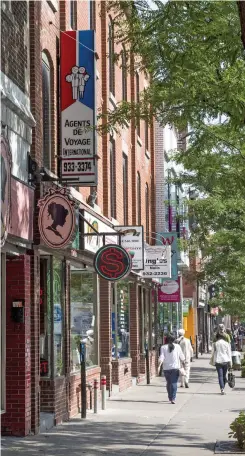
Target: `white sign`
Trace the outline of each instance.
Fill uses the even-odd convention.
[[[79,31],[61,32],[61,70],[60,72],[61,86],[61,176],[63,181],[84,186],[97,186],[97,165],[95,135],[95,82],[94,31],[89,30],[87,31]]]
[[[143,226],[115,226],[115,230],[122,233],[121,242],[121,246],[131,255],[132,259],[132,269],[140,270],[144,270],[144,239]]]
[[[172,280],[165,280],[161,287],[161,291],[166,294],[173,294],[177,292],[179,288],[179,284],[178,281]]]
[[[154,278],[152,277],[163,278],[171,276],[171,246],[151,246],[147,245],[149,246],[145,246],[145,255],[144,270],[140,272],[142,276],[146,278]]]
[[[84,210],[84,216],[87,221],[99,232],[115,233],[115,230],[98,219],[89,213]],[[96,253],[103,245],[103,236],[84,236],[84,249]],[[105,244],[118,244],[118,236],[112,236],[105,236]],[[84,234],[95,233],[91,227],[84,221]]]

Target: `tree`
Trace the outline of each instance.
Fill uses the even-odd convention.
[[[114,10],[118,40],[125,43],[129,53],[140,56],[136,63],[141,70],[147,70],[151,81],[150,87],[142,93],[140,103],[119,103],[114,113],[107,113],[109,126],[120,127],[133,116],[140,116],[146,118],[149,114],[149,107],[162,125],[170,124],[182,131],[188,127],[188,148],[186,152],[178,152],[174,154],[175,161],[184,165],[185,172],[179,177],[179,181],[188,185],[200,195],[196,200],[189,203],[190,210],[195,217],[195,224],[189,244],[192,251],[201,250],[203,259],[198,279],[216,281],[224,292],[224,297],[219,299],[219,304],[231,313],[245,314],[244,296],[245,256],[245,61],[244,57],[245,41],[245,9],[244,2],[222,1],[169,1],[165,3],[155,0],[153,10],[146,0],[132,1],[108,1],[108,7]]]

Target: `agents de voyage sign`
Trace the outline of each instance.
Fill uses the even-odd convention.
[[[62,146],[61,155],[61,176],[62,180],[71,183],[84,186],[97,186],[97,166],[94,124],[95,126],[95,67],[94,44],[94,33],[91,29],[86,31],[71,31],[61,32],[61,71],[60,75],[61,85],[61,142]]]
[[[145,251],[144,270],[140,272],[142,277],[149,278],[167,278],[171,273],[171,246],[153,246],[147,245],[145,247]]]

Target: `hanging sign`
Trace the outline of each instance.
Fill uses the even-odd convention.
[[[68,191],[64,188],[57,190],[49,189],[49,191],[45,196],[45,197],[39,200],[38,205],[40,208],[38,221],[40,234],[45,244],[54,249],[64,248],[74,240],[76,223],[76,217],[74,205],[75,205],[74,201],[70,200]]]
[[[165,247],[166,246],[153,246],[147,245],[145,247],[145,251],[144,270],[140,272],[142,277],[149,278],[154,278],[152,277],[161,278],[165,278],[170,276],[171,270],[171,250],[169,246]]]
[[[90,225],[83,220],[83,231],[86,235],[83,239],[84,245],[84,249],[95,253],[103,246],[103,236],[88,236],[87,234],[91,234],[95,233],[92,227],[93,227],[100,233],[106,232],[107,233],[112,233],[112,235],[106,235],[105,240],[105,244],[118,244],[118,236],[113,236],[115,229],[109,226],[93,215],[84,210],[83,214],[86,220]]]
[[[1,204],[0,202],[1,210],[1,214],[0,247],[3,247],[7,237],[9,231],[10,221],[11,197],[11,176],[12,160],[12,156],[10,148],[8,139],[2,135],[1,138],[0,164],[1,178]]]
[[[118,245],[106,245],[98,250],[94,258],[94,266],[97,273],[103,278],[110,281],[117,281],[126,277],[130,273],[132,265],[132,261],[129,253],[125,249]]]
[[[121,246],[128,251],[132,259],[132,269],[140,270],[144,269],[144,239],[143,226],[114,226],[115,230],[122,234],[121,239]]]
[[[94,31],[90,30],[84,31],[71,31],[61,32],[61,67],[60,71],[61,99],[61,177],[63,181],[81,186],[97,186],[97,164],[95,138],[95,70]]]
[[[192,306],[192,299],[190,298],[191,299],[184,298],[182,303],[182,307],[183,317],[188,316],[189,312],[189,310]]]
[[[162,284],[158,289],[158,302],[180,302],[180,280],[179,277],[177,281],[171,280],[165,280]]]
[[[177,267],[178,259],[178,250],[177,237],[177,233],[175,232],[167,232],[163,233],[157,233],[157,244],[168,246],[171,246],[171,272],[168,278],[175,280],[178,280],[178,265]]]

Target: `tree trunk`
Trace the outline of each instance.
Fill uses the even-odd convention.
[[[240,21],[241,27],[241,40],[243,44],[244,49],[245,51],[245,1],[243,0],[238,0],[237,3],[239,14]]]

